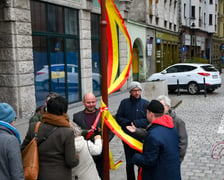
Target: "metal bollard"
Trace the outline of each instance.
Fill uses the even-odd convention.
[[[181,95],[180,94],[179,81],[179,79],[177,79],[177,96]]]
[[[205,76],[203,79],[204,85],[204,97],[208,96],[207,95],[207,92],[205,80]]]

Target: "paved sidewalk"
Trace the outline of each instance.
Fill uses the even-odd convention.
[[[222,124],[224,130],[224,85],[213,93],[208,94],[205,98],[203,91],[197,95],[190,95],[184,91],[181,91],[180,96],[173,94],[169,94],[169,97],[173,99],[177,99],[177,102],[182,102],[176,108],[175,110],[180,117],[185,121],[189,137],[189,144],[186,156],[181,166],[182,180],[223,180],[224,176],[224,172],[223,170],[224,164],[222,152],[220,158],[216,159],[217,160],[211,158],[211,153],[214,146],[219,142],[223,141],[224,131],[220,133],[218,130]],[[115,162],[121,159],[124,163],[116,170],[110,170],[110,180],[126,180],[125,161],[122,142],[116,135],[109,144],[110,150],[112,151]],[[112,114],[115,114],[122,99],[129,97],[129,91],[123,91],[111,94],[108,99],[109,109]],[[21,139],[23,139],[27,130],[28,122],[24,120],[16,122],[16,127],[21,134]],[[82,101],[69,106],[68,115],[72,121],[72,114],[83,109]],[[217,154],[223,146],[216,150],[214,156],[217,156]],[[100,98],[98,98],[97,106],[99,106]],[[222,79],[224,82],[224,74],[222,74]]]

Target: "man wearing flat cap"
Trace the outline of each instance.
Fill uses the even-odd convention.
[[[147,129],[147,134],[144,140],[143,149],[143,154],[137,153],[133,155],[132,162],[142,168],[142,180],[149,180],[147,179],[154,180],[181,180],[180,169],[179,151],[178,144],[179,144],[178,140],[178,136],[176,128],[174,126],[172,118],[168,115],[164,115],[164,106],[157,100],[152,100],[147,107],[147,118],[151,125]]]
[[[130,97],[122,100],[120,104],[116,115],[116,119],[119,125],[120,125],[124,132],[137,139],[141,141],[142,139],[141,139],[133,133],[128,131],[126,127],[127,126],[132,124],[133,123],[136,127],[141,128],[146,128],[149,124],[146,117],[146,110],[144,106],[146,103],[150,103],[145,99],[141,98],[141,95],[142,87],[140,83],[136,81],[132,81],[128,87],[129,93],[130,93]],[[130,147],[124,142],[123,143],[124,148],[126,163],[126,168],[127,180],[135,180],[134,163],[133,165],[132,159],[133,155],[137,152],[136,151]]]

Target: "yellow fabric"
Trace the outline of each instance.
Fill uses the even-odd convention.
[[[113,61],[113,66],[107,68],[112,68],[112,74],[108,76],[111,77],[110,83],[108,86],[108,94],[110,94],[116,90],[118,86],[119,86],[123,83],[124,85],[124,79],[126,80],[129,73],[130,67],[132,60],[132,47],[130,38],[125,26],[124,22],[117,9],[113,1],[114,0],[106,0],[106,7],[108,18],[109,23],[111,32],[112,40]],[[129,56],[127,65],[125,67],[121,73],[118,78],[116,78],[118,70],[118,59],[119,61],[118,52],[118,39],[117,35],[118,35],[117,27],[119,27],[119,28],[123,34],[127,42],[128,46]]]
[[[120,161],[116,162],[118,163],[114,163],[112,152],[109,150],[109,154],[110,168],[111,170],[115,170],[124,162]]]
[[[115,134],[131,147],[135,149],[140,152],[142,152],[143,146],[142,142],[139,141],[130,136],[124,132],[116,121],[113,117],[109,111],[103,111],[102,114],[102,119],[103,123],[107,125],[114,134]],[[101,100],[101,108],[106,107],[105,103]]]

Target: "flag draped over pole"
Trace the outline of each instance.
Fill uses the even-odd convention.
[[[108,46],[108,64],[107,68],[108,74],[108,94],[110,94],[119,89],[123,86],[127,79],[128,78],[131,66],[133,53],[132,51],[132,47],[131,40],[129,36],[128,32],[123,19],[119,11],[113,1],[114,0],[106,0],[106,6],[107,18],[108,26],[107,30]],[[118,70],[119,58],[119,56],[118,33],[119,35],[117,26],[120,30],[124,36],[128,46],[129,55],[127,64],[119,76],[116,78]]]
[[[99,0],[101,7],[101,42],[102,80],[102,92],[101,109],[100,113],[102,113],[101,120],[102,118],[104,145],[104,157],[106,160],[109,155],[109,168],[114,169],[118,168],[121,162],[114,163],[113,159],[112,154],[109,150],[108,133],[108,129],[104,127],[109,127],[112,132],[125,142],[131,147],[141,152],[143,147],[142,143],[130,136],[125,133],[117,123],[109,111],[107,106],[108,104],[108,95],[120,89],[124,84],[129,76],[130,69],[131,67],[133,54],[131,40],[129,36],[128,32],[123,19],[113,0]],[[127,43],[128,51],[128,62],[122,71],[118,76],[119,55],[118,34],[118,28],[123,35]],[[107,169],[104,173],[105,180],[109,178]],[[107,168],[107,162],[104,159],[104,167]],[[107,37],[105,38],[105,28],[107,33]],[[107,61],[105,62],[106,57],[105,52],[107,52]],[[107,47],[105,44],[105,40],[107,38],[107,43]],[[106,16],[106,24],[105,21],[105,14]],[[108,49],[105,48],[108,47]]]

